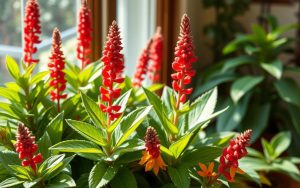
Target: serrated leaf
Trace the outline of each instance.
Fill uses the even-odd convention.
[[[176,187],[181,188],[189,188],[190,186],[190,179],[188,170],[189,169],[182,165],[178,167],[168,167],[168,172],[170,176],[172,181],[175,185]]]
[[[95,144],[92,142],[81,140],[65,140],[67,141],[63,141],[56,144],[50,148],[48,149],[52,150],[56,150],[62,152],[71,152],[78,153],[76,152],[85,153],[92,153],[103,154],[102,150]]]
[[[118,172],[118,167],[110,166],[109,166],[103,162],[98,162],[92,169],[89,176],[89,187],[92,188],[99,188],[104,186],[110,182]]]
[[[48,125],[46,129],[51,139],[52,144],[55,144],[61,141],[63,132],[63,116],[64,116],[63,112],[59,114],[48,124]]]
[[[179,132],[176,126],[172,124],[164,112],[166,112],[166,110],[160,98],[156,95],[150,91],[145,88],[143,88],[144,91],[149,103],[153,106],[153,108],[161,122],[167,132],[172,134],[176,134]]]
[[[106,128],[106,118],[105,114],[101,111],[98,105],[93,100],[83,93],[81,93],[81,97],[86,111],[93,122],[97,127],[104,129]]]
[[[122,143],[126,141],[126,140],[136,129],[143,121],[144,119],[150,111],[152,107],[153,106],[147,106],[149,107],[145,107],[139,108],[129,114],[121,120],[120,124],[114,132],[117,137],[116,138],[116,147],[119,147]]]
[[[263,81],[264,77],[260,76],[244,76],[244,77],[237,79],[232,85],[230,91],[230,95],[234,102],[237,103],[240,99],[241,98],[249,91],[261,82]]]
[[[94,126],[90,124],[83,122],[67,119],[66,121],[72,129],[73,129],[81,135],[87,139],[93,142],[102,146],[106,146],[107,144],[105,139],[104,138],[104,134],[101,129]]]

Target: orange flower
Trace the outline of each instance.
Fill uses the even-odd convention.
[[[229,169],[231,179],[228,179],[229,182],[234,182],[234,180],[236,173],[242,174],[246,173],[244,171],[239,168],[231,167],[230,166],[230,171]]]
[[[144,152],[143,150],[143,155],[139,163],[140,165],[144,165],[145,163],[145,171],[149,171],[153,169],[153,170],[156,176],[158,173],[160,168],[164,170],[166,170],[166,166],[167,166],[164,162],[160,154],[160,141],[157,135],[157,133],[155,129],[151,127],[148,127],[146,132],[145,141],[145,146],[146,150]]]
[[[164,162],[160,154],[157,158],[152,157],[149,153],[148,151],[143,151],[143,155],[139,163],[140,165],[144,165],[145,163],[145,170],[146,172],[152,170],[152,168],[154,172],[157,177],[159,170],[159,169],[166,170],[166,166],[167,166]]]
[[[214,163],[212,162],[210,163],[209,164],[207,168],[206,165],[202,163],[199,163],[199,165],[201,169],[201,170],[197,172],[200,175],[198,176],[205,177],[215,177],[217,175],[214,171],[213,173],[214,167]]]

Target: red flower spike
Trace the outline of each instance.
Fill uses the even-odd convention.
[[[50,75],[51,79],[50,83],[51,89],[50,93],[52,102],[53,101],[57,101],[57,110],[60,111],[60,99],[65,99],[67,96],[67,94],[62,94],[66,87],[65,73],[63,71],[65,67],[64,55],[62,51],[61,50],[61,41],[60,32],[56,27],[53,31],[52,42],[51,54],[50,58],[50,62],[48,63],[48,67],[50,71]]]
[[[102,69],[103,86],[101,86],[99,90],[100,92],[100,97],[102,102],[107,104],[100,104],[100,108],[103,112],[107,112],[109,117],[108,126],[110,125],[110,122],[119,117],[122,114],[118,112],[121,108],[120,106],[113,105],[113,101],[121,95],[121,88],[114,88],[114,83],[121,84],[125,79],[121,77],[124,69],[123,54],[121,54],[122,46],[119,29],[116,22],[114,20],[111,26],[110,26],[106,42],[103,53],[102,60],[104,64],[103,71]]]
[[[34,155],[38,148],[38,146],[35,142],[35,137],[33,136],[32,135],[28,128],[23,125],[25,124],[19,124],[16,137],[16,145],[15,143],[16,148],[16,152],[20,153],[19,154],[19,158],[22,162],[22,166],[30,166],[36,174],[36,172],[37,164],[42,162],[43,160],[43,158],[41,154]]]
[[[91,52],[90,46],[92,38],[92,23],[91,12],[89,8],[87,6],[86,0],[82,0],[81,8],[80,8],[78,17],[77,36],[77,42],[78,40],[77,47],[77,57],[81,62],[82,69],[87,65],[90,63],[90,59],[88,57]]]
[[[150,80],[152,80],[154,82],[158,82],[160,79],[160,74],[161,66],[163,55],[163,37],[161,33],[161,27],[158,27],[156,31],[156,33],[152,39],[152,43],[149,50],[149,56],[151,60],[151,63],[149,63],[148,68],[148,73]]]
[[[152,168],[156,176],[158,173],[159,169],[166,170],[166,166],[167,166],[164,162],[160,154],[160,141],[158,137],[157,133],[155,129],[151,127],[148,127],[146,132],[145,141],[145,146],[146,150],[143,153],[143,155],[139,163],[141,165],[145,165],[145,171],[150,171]]]
[[[146,48],[144,49],[143,50],[141,55],[140,55],[138,63],[136,69],[133,79],[133,83],[134,87],[138,88],[141,87],[142,83],[144,79],[144,75],[146,74],[148,68],[147,68],[149,60],[150,60],[149,53],[150,46],[152,42],[152,40],[151,39],[148,43]]]
[[[219,173],[219,174],[223,174],[225,178],[229,181],[234,181],[234,179],[236,172],[240,173],[244,173],[243,172],[238,166],[238,160],[247,155],[247,152],[246,147],[250,145],[249,144],[252,134],[252,130],[246,130],[245,132],[240,134],[239,136],[234,139],[231,140],[229,146],[223,149],[223,153],[220,157],[220,165],[218,169]]]
[[[172,67],[175,72],[171,75],[173,80],[172,84],[174,91],[175,89],[178,93],[178,97],[176,105],[177,109],[179,107],[180,103],[184,103],[186,100],[186,95],[190,94],[192,92],[192,88],[186,89],[184,89],[186,84],[187,85],[191,83],[191,77],[194,76],[195,72],[192,68],[192,63],[194,63],[197,59],[193,52],[194,48],[191,35],[190,22],[190,21],[187,15],[185,14],[182,18],[179,38],[175,49],[175,59],[173,63],[172,62]]]
[[[24,62],[26,63],[26,67],[33,63],[38,63],[39,59],[34,59],[33,56],[37,51],[37,49],[34,44],[38,44],[41,43],[39,36],[40,33],[41,35],[41,29],[39,17],[40,17],[39,9],[39,5],[37,1],[38,0],[28,0],[26,4],[25,11],[24,26],[23,31],[24,29],[24,50],[23,48],[24,54]]]

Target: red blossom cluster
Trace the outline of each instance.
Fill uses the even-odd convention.
[[[139,58],[139,59],[135,72],[133,79],[133,86],[137,88],[141,87],[142,83],[145,78],[144,77],[146,73],[148,68],[147,68],[149,60],[150,60],[149,53],[150,46],[152,42],[152,40],[151,39],[148,43],[147,47],[144,49],[143,50]]]
[[[171,75],[173,79],[172,85],[173,89],[177,91],[178,93],[178,98],[176,106],[178,108],[180,103],[184,103],[186,100],[187,95],[191,94],[193,89],[191,88],[185,88],[185,85],[187,85],[191,83],[191,79],[195,74],[195,70],[192,70],[192,63],[194,63],[197,59],[193,52],[194,48],[191,35],[190,22],[190,21],[186,13],[183,17],[181,22],[180,33],[179,39],[175,48],[175,59],[173,63],[172,62],[172,67],[175,72]]]
[[[35,44],[39,44],[41,42],[39,36],[40,33],[41,35],[41,29],[39,17],[40,17],[39,9],[39,5],[37,1],[38,0],[28,0],[26,4],[25,10],[24,27],[24,49],[23,47],[24,55],[24,62],[26,63],[26,67],[33,63],[38,63],[39,60],[33,58],[33,54],[37,52],[37,47],[36,49]]]
[[[16,148],[16,152],[20,153],[19,154],[19,159],[22,160],[22,166],[27,167],[25,166],[30,166],[34,171],[36,174],[36,166],[37,164],[42,162],[43,160],[41,153],[34,155],[38,148],[38,146],[35,142],[35,137],[31,135],[31,134],[28,128],[23,125],[25,124],[19,124],[16,137],[16,145],[15,143]]]
[[[57,100],[57,110],[60,111],[60,99],[65,99],[67,96],[67,94],[62,94],[66,87],[65,73],[63,71],[65,67],[65,62],[64,55],[61,49],[61,39],[60,32],[56,27],[53,31],[52,42],[50,61],[48,65],[50,72],[51,82],[50,80],[50,85],[52,89],[50,92],[52,102],[53,101]]]
[[[81,7],[79,11],[78,25],[77,30],[77,36],[78,34],[77,41],[78,41],[77,48],[77,57],[81,62],[82,69],[87,65],[90,63],[90,59],[88,57],[91,52],[90,46],[92,38],[92,27],[91,12],[89,8],[88,9],[87,4],[85,0],[83,0],[82,3]]]
[[[124,78],[122,77],[123,69],[124,69],[123,54],[121,54],[122,46],[119,28],[116,22],[114,20],[109,29],[107,40],[104,48],[102,60],[104,65],[102,72],[103,86],[100,87],[100,96],[103,103],[100,104],[100,109],[104,112],[108,112],[109,122],[119,117],[122,114],[118,111],[122,108],[118,105],[113,105],[113,101],[121,95],[121,88],[114,88],[114,82],[119,84],[123,82]]]
[[[150,80],[152,80],[154,82],[158,82],[160,79],[160,74],[161,66],[163,55],[163,38],[161,32],[161,27],[158,27],[155,34],[152,39],[153,42],[152,43],[150,47],[149,54],[151,60],[151,64],[150,62],[148,68],[148,73]]]
[[[219,173],[219,174],[223,174],[228,181],[233,181],[235,176],[236,170],[237,172],[241,171],[238,167],[238,160],[247,155],[247,151],[245,147],[249,146],[249,144],[252,134],[252,130],[246,130],[245,132],[240,134],[239,136],[234,139],[231,140],[229,146],[223,149],[223,152],[220,158],[220,165],[218,169]]]

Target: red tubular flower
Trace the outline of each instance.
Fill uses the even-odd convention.
[[[90,47],[91,42],[92,38],[92,27],[91,12],[89,8],[88,9],[87,4],[85,0],[82,0],[82,4],[79,13],[78,24],[77,29],[77,33],[78,37],[77,38],[78,42],[77,47],[77,58],[81,61],[82,67],[82,69],[87,65],[90,63],[90,59],[88,57],[91,52]]]
[[[15,143],[16,148],[16,152],[20,153],[19,154],[19,158],[22,162],[22,166],[30,166],[34,171],[36,174],[36,166],[37,164],[42,162],[43,160],[41,153],[34,155],[38,148],[38,146],[35,142],[35,137],[31,135],[31,134],[28,128],[23,125],[25,124],[19,124],[16,137],[16,145]]]
[[[252,134],[252,130],[246,130],[245,132],[240,134],[239,136],[234,139],[231,140],[229,146],[223,149],[223,152],[220,158],[220,165],[218,169],[220,175],[223,174],[228,181],[234,181],[234,179],[236,172],[240,173],[244,173],[243,172],[238,166],[238,160],[247,155],[247,152],[246,147],[250,145],[249,144]]]
[[[156,33],[152,39],[153,42],[152,43],[150,47],[150,56],[151,62],[148,67],[148,74],[151,81],[156,82],[160,80],[160,74],[161,66],[163,55],[163,38],[161,32],[161,27],[158,27],[156,31]]]
[[[24,27],[24,61],[28,67],[31,63],[38,63],[39,60],[33,58],[33,54],[37,52],[37,47],[36,49],[35,44],[39,44],[41,42],[39,36],[40,33],[41,35],[41,28],[39,19],[40,15],[39,10],[39,5],[37,1],[38,0],[28,0],[26,4],[25,10]]]
[[[142,83],[144,79],[144,75],[146,74],[147,70],[148,63],[150,58],[149,57],[149,49],[152,42],[152,40],[151,39],[148,43],[147,47],[144,49],[143,49],[142,53],[139,58],[139,59],[134,76],[133,80],[133,84],[135,88],[141,87]]]
[[[143,153],[143,155],[139,163],[140,165],[144,165],[145,163],[145,171],[150,171],[152,168],[156,176],[158,173],[160,168],[164,170],[166,170],[166,166],[167,166],[164,162],[160,154],[160,141],[157,135],[157,133],[155,129],[151,127],[148,127],[146,132],[145,141],[145,146],[146,150]]]
[[[120,116],[122,114],[118,111],[121,109],[121,106],[113,105],[113,101],[121,95],[121,88],[113,88],[115,82],[119,84],[123,82],[125,78],[122,78],[122,75],[124,67],[123,56],[120,52],[122,50],[120,34],[116,21],[113,21],[111,26],[110,26],[108,34],[106,43],[104,48],[102,60],[104,62],[104,66],[102,72],[103,86],[100,87],[100,95],[102,103],[100,104],[100,108],[103,112],[107,112],[109,118],[108,122],[108,126],[110,125],[110,121],[112,121]]]
[[[182,19],[181,24],[179,39],[176,46],[175,51],[175,59],[173,63],[172,62],[172,67],[175,72],[171,75],[173,79],[172,85],[173,89],[177,91],[178,93],[178,97],[177,101],[176,106],[178,109],[180,103],[184,103],[186,100],[186,96],[192,93],[193,88],[185,88],[185,84],[186,85],[191,83],[191,78],[195,75],[195,71],[193,70],[192,69],[192,65],[196,60],[197,59],[193,52],[194,48],[192,41],[189,17],[185,14]]]
[[[63,72],[65,65],[63,52],[61,50],[61,41],[60,32],[56,27],[53,31],[51,52],[50,61],[48,65],[50,72],[51,82],[50,80],[50,85],[52,89],[50,92],[52,102],[53,101],[57,100],[57,110],[60,111],[60,99],[65,99],[67,96],[67,94],[62,94],[66,87],[65,73]]]

